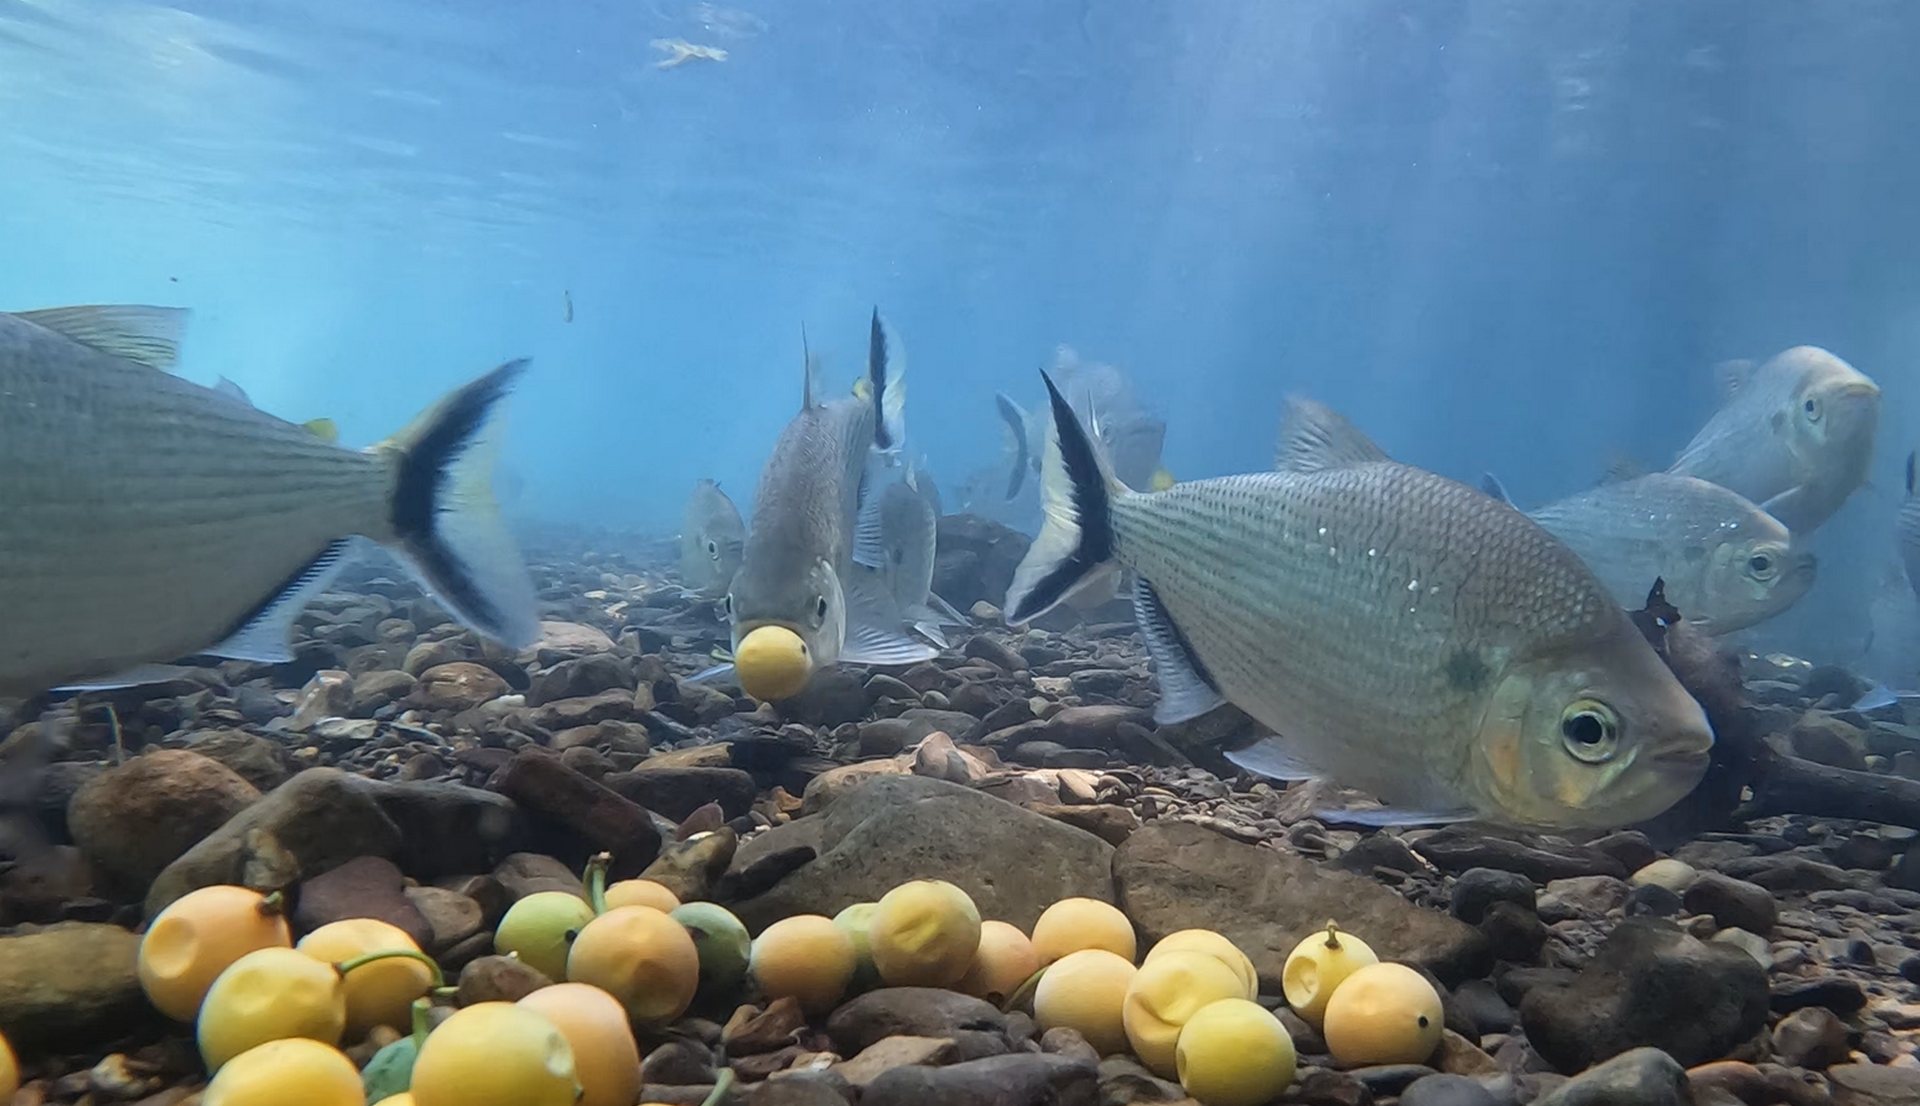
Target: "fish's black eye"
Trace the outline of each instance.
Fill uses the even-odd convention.
[[[716,542],[710,539],[707,543],[707,551],[710,557],[717,557],[719,550]]]
[[[1614,757],[1618,741],[1618,721],[1611,708],[1596,700],[1583,699],[1570,704],[1563,713],[1560,726],[1563,746],[1577,759],[1587,763],[1602,763]]]
[[[825,596],[817,597],[815,608],[817,617],[823,620],[827,617],[828,609],[828,601]]]
[[[1803,402],[1802,406],[1805,414],[1809,420],[1818,421],[1821,416],[1821,405],[1817,397],[1808,397]]]
[[[730,617],[732,613],[733,606],[730,593],[722,596],[720,605],[723,613]]]
[[[1774,559],[1770,555],[1763,553],[1756,553],[1749,558],[1748,568],[1755,577],[1765,578],[1773,575],[1776,567]]]

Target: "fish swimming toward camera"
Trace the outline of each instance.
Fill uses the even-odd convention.
[[[1697,478],[1654,473],[1605,483],[1526,513],[1580,556],[1624,608],[1640,603],[1656,580],[1665,580],[1665,595],[1692,628],[1713,637],[1756,625],[1788,610],[1806,594],[1816,578],[1816,558],[1795,547],[1791,533],[1775,519],[1733,491]],[[1489,474],[1481,485],[1491,496],[1510,503],[1503,487]]]
[[[268,662],[291,660],[290,625],[307,601],[324,590],[361,537],[385,545],[455,617],[478,632],[510,646],[528,645],[539,635],[533,586],[487,488],[492,454],[487,438],[495,407],[527,363],[511,361],[445,396],[392,438],[364,450],[348,450],[171,372],[186,311],[157,307],[86,306],[0,314],[0,545],[0,697],[25,697],[58,688],[143,683],[143,669],[200,654]]]
[[[1115,562],[1134,571],[1134,608],[1160,683],[1159,721],[1186,721],[1229,701],[1279,735],[1227,755],[1243,768],[1270,776],[1322,776],[1372,793],[1393,806],[1381,819],[1399,822],[1474,817],[1531,827],[1612,827],[1650,818],[1674,804],[1702,778],[1714,738],[1704,715],[1593,573],[1565,546],[1528,518],[1472,488],[1391,459],[1334,411],[1300,399],[1287,404],[1279,471],[1189,481],[1155,494],[1126,490],[1050,380],[1054,419],[1041,480],[1048,521],[1018,569],[1006,603],[1010,624],[1025,624],[1054,606],[1083,578]]]
[[[729,497],[710,479],[700,479],[691,495],[684,515],[681,536],[681,586],[689,591],[707,597],[718,597],[726,593],[742,560],[745,541],[745,527],[739,512]]]
[[[916,466],[909,466],[904,478],[881,487],[875,508],[862,514],[856,540],[861,553],[876,562],[872,564],[856,563],[856,569],[878,574],[880,585],[892,599],[903,620],[928,641],[943,648],[948,644],[941,628],[968,626],[968,621],[932,591],[939,515],[934,498],[929,495]]]
[[[867,376],[850,395],[821,399],[815,359],[806,356],[802,407],[781,433],[761,474],[741,563],[725,600],[732,636],[733,672],[745,694],[761,699],[785,699],[804,689],[818,669],[837,663],[910,664],[935,656],[938,650],[905,634],[900,610],[877,573],[855,572],[857,523],[872,479],[869,470],[898,455],[904,440],[904,358],[897,340],[875,311],[871,319]],[[878,563],[880,553],[869,549],[858,559],[870,565]]]
[[[1758,365],[1750,361],[1728,361],[1716,367],[1721,404],[1668,470],[1671,474],[1704,479],[1739,493],[1803,539],[1831,517],[1866,480],[1873,453],[1881,405],[1881,392],[1875,382],[1832,353],[1814,346],[1793,347]]]

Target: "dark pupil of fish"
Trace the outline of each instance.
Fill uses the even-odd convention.
[[[717,556],[717,543],[710,540],[707,544],[707,549],[710,556]]]
[[[826,618],[828,607],[827,599],[823,596],[818,599],[816,605],[816,611],[819,618]]]
[[[1604,739],[1604,728],[1597,716],[1583,711],[1566,720],[1563,724],[1563,731],[1569,739],[1584,746],[1599,745]]]
[[[1769,570],[1771,566],[1771,559],[1764,555],[1756,555],[1750,558],[1749,565],[1753,571],[1763,573]]]

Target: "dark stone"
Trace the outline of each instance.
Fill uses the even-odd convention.
[[[1419,1064],[1383,1064],[1350,1069],[1349,1074],[1357,1078],[1376,1096],[1392,1096],[1401,1093],[1405,1088],[1422,1079],[1437,1074],[1433,1068]]]
[[[525,697],[527,707],[539,707],[558,700],[589,697],[611,690],[629,690],[634,688],[636,677],[632,660],[610,653],[592,654],[561,662],[532,678]]]
[[[1415,851],[1444,872],[1461,872],[1473,868],[1490,868],[1521,874],[1538,883],[1581,876],[1602,875],[1623,879],[1630,873],[1616,858],[1598,850],[1516,830],[1478,825],[1448,825],[1412,844]]]
[[[1833,1106],[1912,1106],[1920,1101],[1920,1070],[1871,1064],[1854,1063],[1830,1067],[1825,1074],[1831,1087]]]
[[[1863,885],[1842,869],[1801,856],[1779,855],[1759,857],[1727,863],[1720,869],[1729,875],[1747,880],[1770,891],[1815,891],[1844,889]],[[1873,880],[1871,876],[1863,874],[1856,879],[1863,881]]]
[[[290,775],[287,759],[283,749],[277,742],[240,730],[217,730],[194,735],[187,746],[191,751],[223,763],[262,792],[269,791],[285,782]]]
[[[628,878],[643,870],[659,853],[662,838],[647,810],[612,790],[566,767],[554,755],[533,746],[522,750],[490,782],[490,787],[523,806],[573,830],[594,850],[611,851],[613,858],[609,873],[612,878]]]
[[[1010,1047],[1005,1035],[1005,1017],[993,1004],[943,989],[906,987],[874,990],[843,1004],[827,1019],[826,1030],[839,1054],[849,1057],[890,1036],[948,1037],[956,1040],[958,1054],[970,1060],[1005,1052]]]
[[[132,901],[144,897],[151,884],[166,867],[261,796],[257,788],[217,760],[186,750],[156,749],[92,778],[72,796],[65,819],[72,835],[105,887]]]
[[[983,600],[997,607],[1002,606],[1017,567],[1029,547],[1031,539],[1009,527],[975,514],[943,515],[938,524],[933,591],[962,612]]]
[[[1394,871],[1410,873],[1419,870],[1422,866],[1413,852],[1401,838],[1384,832],[1376,832],[1364,838],[1354,847],[1341,856],[1336,863],[1341,869],[1371,876],[1376,868],[1385,868]]]
[[[1721,928],[1736,927],[1764,937],[1771,933],[1777,920],[1778,907],[1773,893],[1761,886],[1714,871],[1703,871],[1681,896],[1684,906],[1690,913],[1711,915]]]
[[[1459,875],[1455,882],[1450,899],[1450,910],[1454,917],[1470,925],[1478,924],[1496,902],[1505,902],[1516,904],[1531,912],[1536,907],[1536,890],[1533,880],[1513,872],[1489,868],[1470,868]]]
[[[490,871],[507,856],[526,846],[527,826],[517,806],[503,794],[446,781],[365,780],[358,782],[399,830],[400,842],[395,859],[405,873],[424,882],[474,872]]]
[[[1436,1073],[1417,1080],[1400,1092],[1399,1099],[1400,1106],[1500,1106],[1499,1102],[1484,1084],[1475,1079],[1458,1075]]]
[[[778,702],[777,706],[782,716],[811,726],[832,727],[861,720],[866,715],[870,698],[857,670],[835,665],[816,673],[800,694]]]
[[[1475,1040],[1487,1035],[1512,1031],[1518,1021],[1518,1015],[1490,982],[1478,979],[1463,982],[1452,990],[1453,1003],[1473,1026],[1474,1032],[1467,1036]]]
[[[359,857],[302,882],[292,920],[297,931],[304,934],[332,922],[355,918],[370,918],[391,924],[404,932],[422,949],[433,946],[433,927],[405,893],[405,877],[397,866],[383,857]]]
[[[1797,1068],[1822,1069],[1847,1059],[1853,1047],[1852,1035],[1846,1025],[1830,1010],[1815,1006],[1801,1009],[1781,1019],[1771,1034],[1773,1052],[1783,1063]]]
[[[536,990],[553,984],[544,974],[516,957],[492,955],[480,957],[469,962],[460,971],[455,1002],[462,1007],[490,1001],[515,1002]]]
[[[934,1068],[913,1066],[892,1068],[872,1081],[860,1098],[862,1106],[1096,1106],[1101,1100],[1097,1066],[1082,1061],[1045,1053],[1016,1053]]]
[[[1296,1093],[1293,1097],[1309,1106],[1372,1106],[1374,1099],[1372,1093],[1362,1081],[1348,1072],[1322,1069],[1304,1069],[1296,1077]]]
[[[712,1083],[716,1077],[713,1053],[704,1046],[682,1039],[667,1042],[649,1052],[642,1061],[642,1079],[647,1083],[682,1084],[699,1084]]]
[[[1612,857],[1628,872],[1636,872],[1658,858],[1659,854],[1646,834],[1638,830],[1621,830],[1606,835],[1588,843],[1588,847]]]
[[[1534,911],[1512,902],[1502,901],[1493,903],[1477,927],[1486,937],[1491,954],[1496,960],[1524,963],[1530,963],[1537,959],[1550,934],[1546,925]]]
[[[1810,980],[1783,980],[1770,993],[1770,1007],[1774,1012],[1784,1014],[1811,1007],[1823,1007],[1844,1018],[1852,1016],[1866,1007],[1867,996],[1859,983],[1854,979],[1836,976]]]
[[[1633,888],[1627,897],[1624,912],[1629,916],[1672,917],[1680,913],[1683,903],[1680,895],[1665,887],[1654,884],[1643,884]]]
[[[685,819],[695,810],[710,802],[717,802],[725,818],[739,817],[750,810],[759,791],[752,775],[738,768],[720,767],[657,767],[612,774],[599,781],[606,787],[647,809],[677,822]]]
[[[1656,1048],[1644,1047],[1625,1052],[1580,1074],[1535,1101],[1533,1106],[1693,1106],[1693,1097],[1686,1071],[1674,1057]]]

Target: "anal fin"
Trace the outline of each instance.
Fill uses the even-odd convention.
[[[1136,575],[1133,592],[1133,604],[1139,628],[1153,662],[1161,693],[1154,713],[1157,724],[1167,725],[1195,718],[1221,706],[1225,701],[1203,663],[1174,622],[1150,583],[1143,577]]]
[[[856,567],[842,586],[847,608],[845,637],[839,658],[842,663],[876,665],[909,665],[938,656],[939,649],[915,639],[906,632],[906,619],[888,592],[881,574]]]
[[[318,555],[290,577],[246,617],[219,643],[201,651],[206,655],[266,663],[282,663],[293,659],[290,640],[293,621],[310,601],[324,592],[351,558],[356,539],[342,538],[330,542]]]
[[[79,680],[53,688],[53,692],[66,693],[113,690],[164,683],[193,676],[197,670],[183,665],[154,663],[141,665],[103,676]]]
[[[1225,751],[1224,755],[1227,760],[1243,770],[1268,778],[1289,781],[1307,780],[1327,776],[1324,770],[1301,755],[1295,745],[1277,736],[1268,736],[1242,748]]]

